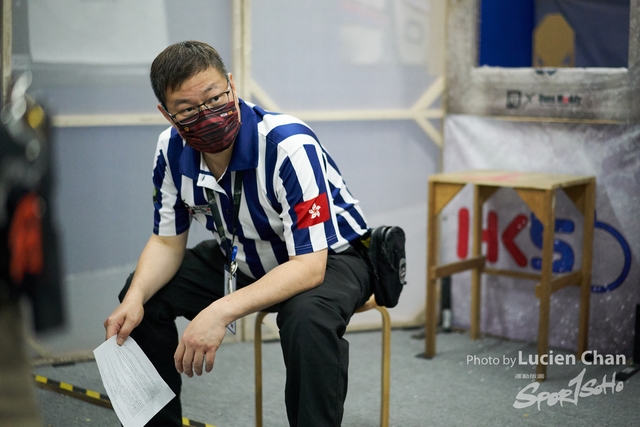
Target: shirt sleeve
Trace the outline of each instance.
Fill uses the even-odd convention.
[[[295,135],[280,143],[279,147],[284,153],[284,158],[280,164],[278,177],[281,185],[280,191],[277,192],[279,201],[282,207],[281,216],[284,226],[284,235],[289,255],[299,255],[319,251],[327,248],[337,241],[335,212],[332,205],[326,169],[326,160],[320,147],[315,139],[307,135]]]
[[[191,216],[188,210],[182,201],[180,194],[180,186],[175,183],[171,167],[171,160],[178,162],[177,158],[172,158],[176,147],[169,147],[176,142],[171,139],[169,130],[162,133],[159,139],[157,146],[154,160],[153,175],[153,186],[154,224],[153,231],[156,235],[165,236],[173,236],[181,234],[189,228],[191,220]]]

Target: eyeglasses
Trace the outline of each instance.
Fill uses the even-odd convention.
[[[186,108],[173,115],[167,111],[167,113],[178,125],[186,125],[194,123],[200,119],[204,110],[208,110],[215,113],[215,112],[223,110],[225,106],[229,103],[231,89],[229,83],[227,90],[209,99],[203,103],[196,106]]]

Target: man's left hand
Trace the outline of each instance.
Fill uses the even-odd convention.
[[[193,373],[199,376],[203,374],[203,364],[207,373],[213,370],[215,355],[224,337],[226,329],[226,324],[219,319],[214,309],[210,306],[202,311],[193,319],[184,332],[174,355],[175,366],[178,372],[186,374],[189,378],[193,377]]]

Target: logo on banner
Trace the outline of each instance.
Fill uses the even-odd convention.
[[[519,90],[507,90],[507,96],[506,109],[518,109],[534,102],[535,97],[537,93],[524,93]]]
[[[540,105],[553,105],[580,106],[583,98],[577,95],[556,94],[558,95],[548,94],[538,94],[538,100]]]
[[[488,262],[494,263],[498,261],[500,241],[517,266],[524,268],[529,267],[535,270],[542,270],[542,259],[538,256],[528,256],[518,245],[515,240],[521,231],[530,223],[529,236],[534,246],[541,250],[543,243],[543,225],[532,212],[529,216],[520,214],[511,219],[499,237],[498,214],[490,210],[487,214],[487,227],[482,232],[482,240],[486,245],[486,258]],[[597,219],[594,223],[594,228],[607,233],[612,236],[621,248],[623,257],[623,266],[616,278],[610,282],[603,285],[591,284],[592,293],[601,293],[614,290],[624,282],[630,272],[631,262],[631,252],[629,244],[623,235],[614,227]],[[554,237],[554,258],[552,266],[553,273],[565,273],[572,272],[575,260],[573,246],[559,237]],[[467,258],[469,250],[469,209],[461,208],[458,213],[458,229],[457,256],[461,259]],[[554,233],[569,235],[575,231],[574,223],[571,219],[556,218]]]
[[[507,93],[507,97],[506,108],[509,109],[516,109],[520,108],[522,95],[521,91],[515,90],[508,90]]]
[[[536,103],[540,106],[581,106],[583,98],[576,94],[555,94],[533,93],[524,93],[519,90],[507,90],[506,95],[506,109],[519,109],[525,107],[526,105]]]
[[[326,193],[322,193],[313,199],[299,203],[293,208],[298,218],[297,225],[299,229],[311,227],[311,226],[322,223],[330,219],[330,214],[327,197]]]

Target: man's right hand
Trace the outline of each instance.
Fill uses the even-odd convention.
[[[133,301],[128,301],[125,297],[125,299],[104,322],[104,326],[106,330],[106,340],[117,334],[116,341],[118,345],[122,345],[133,329],[143,320],[144,310],[142,303]]]
[[[117,334],[117,344],[122,345],[133,329],[139,325],[143,318],[144,314],[143,304],[173,277],[178,270],[184,257],[188,235],[188,230],[179,235],[162,237],[152,234],[141,255],[129,288],[122,302],[104,322],[104,326],[106,330],[106,340]]]

